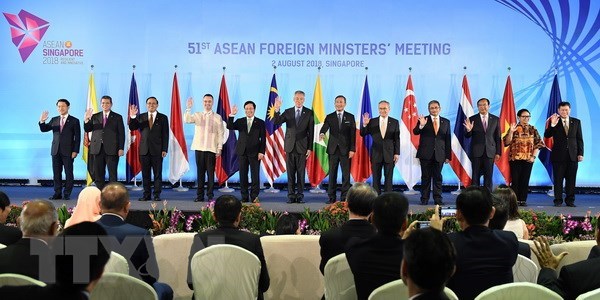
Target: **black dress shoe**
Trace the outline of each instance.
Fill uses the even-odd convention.
[[[137,200],[140,201],[149,201],[150,199],[151,198],[141,197]]]
[[[555,202],[554,205],[554,207],[561,207],[562,205],[562,203]]]
[[[302,204],[306,202],[301,198],[297,198],[299,199],[296,199],[296,203]]]
[[[435,205],[439,205],[442,206],[446,204],[442,201],[437,201],[439,202],[435,202]]]
[[[155,196],[153,199],[153,201],[162,201],[162,200],[159,196]]]
[[[324,203],[328,204],[332,204],[336,202],[336,199],[332,198],[334,199],[330,198],[329,200]]]
[[[62,196],[60,195],[54,195],[50,197],[49,196],[49,200],[58,200],[62,199]]]
[[[290,204],[295,203],[295,200],[292,198],[288,198],[288,201],[286,203]]]
[[[64,195],[63,200],[70,200],[70,196],[65,196]]]
[[[204,199],[202,197],[198,197],[194,199],[194,202],[204,202]]]
[[[243,203],[249,203],[249,199],[248,198],[244,198],[240,201]]]
[[[569,207],[575,207],[577,206],[573,203],[566,203],[566,206]]]
[[[420,201],[420,205],[428,205],[428,201]]]

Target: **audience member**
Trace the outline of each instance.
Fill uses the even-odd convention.
[[[448,283],[448,287],[453,290],[460,299],[473,299],[484,290],[494,286],[513,282],[512,266],[515,264],[518,252],[518,242],[514,233],[500,230],[493,230],[488,227],[489,220],[493,217],[495,211],[492,201],[492,195],[486,187],[471,186],[463,190],[457,198],[456,203],[457,212],[456,217],[462,231],[449,234],[449,238],[453,243],[457,253],[456,271]]]
[[[349,220],[340,227],[331,229],[322,233],[319,240],[321,257],[320,269],[323,274],[324,269],[329,259],[345,252],[347,242],[354,237],[363,239],[371,237],[376,233],[375,228],[368,220],[369,216],[371,215],[373,202],[377,195],[376,191],[372,187],[366,183],[355,183],[347,192],[346,198],[348,209]]]
[[[101,218],[100,199],[101,191],[96,187],[92,186],[88,186],[83,189],[78,196],[77,204],[70,218],[66,220],[65,224],[65,228],[69,227],[78,223],[86,221],[94,222]]]
[[[16,242],[22,237],[22,233],[18,228],[10,226],[5,225],[7,218],[11,211],[10,201],[8,196],[4,192],[0,191],[0,244],[7,246]]]
[[[489,222],[488,227],[491,229],[509,231],[505,229],[509,216],[509,204],[506,198],[498,197],[498,190],[502,189],[504,188],[497,188],[493,194],[493,204],[495,211],[493,218]],[[519,245],[518,254],[522,255],[528,258],[531,258],[531,252],[529,244],[519,241]],[[505,186],[504,190],[511,189]],[[515,201],[515,207],[517,207],[516,200]]]
[[[213,217],[218,224],[216,229],[206,231],[196,234],[193,241],[189,255],[188,272],[188,286],[193,289],[192,283],[191,265],[191,261],[194,255],[199,251],[207,247],[217,244],[229,244],[241,247],[255,254],[261,262],[261,270],[258,285],[258,298],[263,300],[263,293],[267,291],[270,285],[270,281],[262,246],[259,236],[239,229],[238,226],[241,220],[241,210],[242,204],[235,196],[229,195],[222,195],[215,200]]]
[[[23,209],[20,216],[20,225],[23,236],[20,240],[0,250],[0,273],[13,273],[25,275],[46,282],[51,281],[53,277],[51,273],[53,269],[53,264],[50,258],[50,249],[48,244],[52,237],[56,235],[58,227],[58,217],[54,206],[51,202],[44,200],[35,200],[27,204]]]
[[[276,225],[275,234],[278,235],[296,235],[301,234],[297,217],[293,215],[286,212],[279,217]]]
[[[519,207],[516,194],[511,188],[505,185],[501,185],[495,189],[493,194],[497,197],[501,198],[507,203],[508,207],[508,221],[503,229],[507,231],[511,231],[515,233],[518,239],[529,239],[529,233],[525,222],[521,219],[518,211]]]
[[[401,266],[401,276],[403,281],[408,288],[408,295],[412,300],[423,299],[431,300],[436,299],[449,299],[444,292],[445,285],[449,279],[455,272],[456,252],[451,242],[445,234],[438,230],[431,227],[429,228],[419,229],[412,231],[404,241],[403,258]]]
[[[400,267],[403,256],[403,242],[400,235],[407,225],[408,201],[404,195],[396,192],[390,192],[378,196],[373,203],[372,221],[377,229],[377,233],[373,237],[358,241],[350,240],[346,252],[347,259],[354,277],[357,295],[358,299],[367,299],[373,290],[386,283],[400,279]]]
[[[97,221],[106,231],[108,236],[112,236],[116,238],[115,244],[113,246],[114,250],[128,259],[130,275],[141,279],[152,286],[157,293],[160,299],[173,299],[173,292],[171,287],[164,283],[158,282],[159,275],[159,271],[155,256],[153,244],[148,230],[129,224],[124,221],[129,212],[130,204],[130,200],[128,192],[124,185],[115,181],[106,185],[101,194],[101,209],[103,213],[101,218]],[[135,250],[127,248],[134,243],[137,243]]]

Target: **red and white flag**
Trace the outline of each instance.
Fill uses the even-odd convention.
[[[419,137],[411,132],[418,122],[418,113],[411,76],[409,73],[404,101],[401,114],[400,133],[400,159],[397,161],[396,166],[399,170],[409,190],[412,190],[415,184],[420,180],[421,172],[419,160],[416,157],[417,150],[419,145]]]
[[[189,164],[187,151],[187,147],[183,130],[182,117],[179,89],[178,84],[177,75],[175,72],[173,80],[170,118],[169,152],[169,181],[173,184],[179,180],[189,169]]]

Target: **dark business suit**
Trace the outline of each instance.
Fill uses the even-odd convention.
[[[500,230],[492,230],[485,226],[475,225],[477,226],[470,226],[461,232],[452,233],[448,234],[449,239],[451,240],[456,250],[457,255],[456,266],[456,272],[450,279],[447,285],[451,290],[455,292],[459,299],[473,299],[483,291],[493,286],[513,282],[513,277],[512,268],[516,261],[518,253],[518,242],[514,233]]]
[[[381,195],[381,172],[383,168],[385,177],[384,188],[384,192],[391,192],[392,188],[394,163],[394,155],[400,155],[399,123],[398,120],[388,116],[387,126],[385,136],[382,136],[380,128],[380,117],[372,118],[367,125],[360,128],[360,133],[363,137],[370,133],[373,141],[370,154],[372,169],[373,186],[377,193]]]
[[[270,281],[263,250],[259,236],[248,232],[242,231],[231,225],[219,225],[217,229],[202,232],[195,235],[189,254],[188,271],[188,286],[192,289],[191,261],[194,255],[199,251],[209,246],[221,244],[228,244],[238,246],[251,252],[257,256],[261,265],[260,275],[258,285],[259,299],[263,299],[263,293],[267,291],[270,285]]]
[[[355,219],[353,220],[349,220],[340,227],[331,229],[322,233],[319,240],[321,257],[320,268],[321,272],[324,273],[324,269],[329,259],[345,252],[347,243],[352,238],[357,238],[364,239],[372,237],[377,232],[374,226],[366,220]]]
[[[257,198],[260,190],[259,183],[259,171],[260,161],[257,154],[265,154],[266,140],[265,122],[254,115],[249,131],[248,128],[248,121],[247,117],[239,118],[234,123],[234,118],[230,116],[227,121],[227,129],[238,131],[238,139],[236,145],[235,152],[238,157],[242,201],[247,202]],[[250,194],[248,192],[248,173],[250,171],[252,184]]]
[[[156,111],[152,127],[150,127],[149,118],[149,113],[147,112],[135,118],[130,118],[129,125],[130,130],[141,130],[141,141],[139,147],[140,162],[142,167],[143,187],[144,189],[143,198],[149,201],[151,194],[151,188],[150,184],[151,170],[154,175],[154,197],[159,199],[162,188],[162,169],[163,159],[162,152],[168,152],[169,136],[169,122],[167,116]]]
[[[329,129],[329,136],[327,144],[327,152],[329,160],[329,181],[328,194],[330,202],[335,202],[336,198],[337,179],[338,171],[338,166],[341,166],[342,176],[341,199],[345,200],[348,191],[350,187],[350,164],[349,151],[355,152],[355,145],[356,125],[354,115],[345,111],[341,113],[341,121],[338,117],[338,112],[336,111],[327,115],[323,123],[320,133],[325,134]]]
[[[539,274],[537,283],[546,287],[554,291],[566,300],[576,299],[579,295],[595,289],[600,288],[600,258],[594,258],[563,266],[558,277],[555,270],[550,268],[542,268]]]
[[[47,243],[41,240],[34,238],[23,238],[18,241],[0,250],[0,274],[5,273],[14,273],[24,275],[41,281],[48,282],[54,279],[54,256],[51,255],[51,251]]]
[[[0,224],[0,244],[7,246],[16,242],[22,238],[22,233],[20,229],[16,227],[9,226],[3,225],[5,224]]]
[[[74,182],[72,152],[79,153],[81,138],[81,130],[79,120],[69,114],[64,122],[62,131],[60,127],[61,120],[61,116],[57,116],[52,118],[49,123],[39,123],[40,130],[43,132],[53,131],[53,137],[51,151],[52,158],[53,176],[54,194],[55,198],[59,198],[63,194],[65,198],[69,198],[72,191]],[[64,194],[62,191],[62,171],[64,167],[65,173],[65,183]]]
[[[403,241],[399,235],[390,236],[388,235],[376,234],[374,237],[359,241],[355,239],[351,239],[346,250],[346,256],[355,281],[357,295],[359,300],[366,300],[372,291],[382,285],[395,280],[400,279],[400,267],[403,256]]]
[[[421,172],[421,204],[427,204],[430,197],[431,185],[432,177],[433,179],[433,194],[435,204],[442,204],[442,171],[443,165],[446,160],[451,160],[451,148],[450,123],[448,119],[438,116],[438,133],[434,131],[433,120],[431,116],[427,116],[425,125],[421,128],[419,122],[413,130],[414,135],[420,135],[419,145],[416,156],[420,160]]]
[[[121,115],[112,111],[109,113],[106,124],[104,126],[104,112],[95,113],[88,122],[83,124],[85,132],[92,132],[89,149],[89,153],[94,156],[93,162],[94,180],[98,188],[101,189],[105,186],[105,174],[106,168],[108,168],[109,178],[109,182],[117,182],[117,170],[119,158],[118,154],[119,150],[124,150],[124,146],[125,136],[123,119]]]
[[[314,116],[312,110],[303,106],[298,121],[296,121],[296,112],[297,108],[295,106],[285,110],[283,113],[275,112],[274,123],[277,125],[286,124],[286,128],[284,144],[284,149],[286,152],[286,166],[288,177],[288,198],[293,202],[301,202],[304,196],[303,193],[305,181],[306,160],[307,158],[306,154],[308,150],[312,150],[312,146],[314,133]]]
[[[473,127],[471,131],[466,132],[465,136],[471,139],[471,144],[470,154],[472,166],[472,185],[479,186],[481,174],[484,176],[484,186],[491,191],[493,182],[492,181],[494,159],[496,155],[501,155],[500,129],[499,118],[492,114],[488,113],[487,125],[487,129],[484,128],[480,114],[476,114],[468,118],[473,123]]]
[[[568,135],[563,125],[563,120],[559,118],[559,122],[554,127],[548,126],[544,133],[544,137],[548,138],[553,137],[553,145],[550,157],[553,167],[554,195],[554,204],[562,204],[563,180],[565,181],[565,192],[566,194],[565,203],[569,204],[573,204],[575,200],[575,188],[578,165],[578,156],[584,156],[584,145],[580,120],[569,116]]]

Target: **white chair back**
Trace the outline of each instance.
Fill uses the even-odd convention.
[[[261,269],[261,265],[257,256],[251,252],[238,246],[226,244],[221,244],[208,247],[201,250],[194,254],[191,263],[191,268],[195,299],[256,299],[258,295],[258,283]]]
[[[117,273],[129,275],[129,268],[127,260],[121,255],[113,251],[112,251],[109,259],[106,265],[105,266],[104,272]]]
[[[569,253],[569,255],[565,256],[561,261],[556,271],[560,274],[560,271],[564,265],[569,265],[581,261],[586,260],[589,254],[592,247],[596,245],[596,240],[591,240],[589,241],[577,241],[569,242],[558,244],[554,244],[549,247],[555,255],[565,251]]]
[[[6,248],[6,245],[0,243],[0,249]]]
[[[518,255],[517,259],[514,266],[512,267],[514,282],[526,282],[537,283],[537,279],[539,271],[536,264],[530,259],[522,255]]]
[[[129,300],[133,299],[148,300],[158,300],[158,296],[152,286],[141,280],[125,274],[113,273],[104,273],[89,297],[92,300],[102,300],[106,299],[117,300]]]
[[[24,275],[11,273],[3,273],[5,274],[0,274],[0,287],[3,286],[18,286],[31,285],[46,286],[46,284],[45,283]]]
[[[599,300],[600,298],[600,288],[585,293],[580,295],[575,299],[577,300]]]
[[[401,279],[400,279],[385,284],[379,287],[372,292],[369,296],[368,300],[404,300],[408,299],[408,288]],[[450,300],[458,300],[457,295],[449,288],[445,287],[444,292]]]
[[[541,285],[528,282],[515,282],[511,283],[505,284],[492,287],[484,291],[475,298],[475,300],[501,300],[508,299],[531,300],[537,300],[541,299],[550,300],[560,300],[563,298],[553,291]]]
[[[155,250],[157,262],[160,272],[159,281],[168,284],[173,290],[175,300],[191,299],[193,292],[188,286],[187,272],[189,262],[188,257],[195,233],[176,233],[172,234],[164,234],[157,236],[152,239]]]
[[[324,270],[325,299],[352,300],[356,300],[357,298],[356,290],[353,275],[351,271],[345,254],[343,253],[328,260]]]

